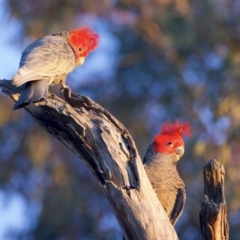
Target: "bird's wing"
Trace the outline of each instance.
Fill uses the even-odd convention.
[[[179,188],[178,191],[176,198],[175,204],[170,216],[170,220],[173,226],[176,223],[181,214],[183,210],[186,199],[186,189],[184,188]]]
[[[153,161],[153,160],[152,158],[155,153],[153,149],[154,149],[153,144],[152,142],[148,147],[146,151],[142,161],[143,163],[143,164],[147,165]]]
[[[27,82],[30,81],[45,79],[58,75],[66,74],[72,71],[75,67],[75,58],[74,53],[72,49],[68,43],[62,37],[58,36],[46,36],[36,41],[31,44],[23,51],[21,59],[18,73],[14,76],[12,84],[18,87]]]

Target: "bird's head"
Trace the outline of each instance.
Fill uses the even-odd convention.
[[[156,152],[162,154],[174,154],[174,162],[178,161],[180,158],[184,153],[184,146],[183,135],[188,136],[192,135],[191,134],[191,128],[188,122],[182,124],[177,121],[175,123],[167,122],[162,125],[160,133],[154,137],[154,143],[153,141],[155,153]]]
[[[95,50],[98,45],[99,41],[99,35],[94,32],[90,29],[86,27],[83,28],[71,30],[69,35],[68,40],[69,45],[71,46],[75,54],[76,61],[78,64],[79,65],[83,64],[84,60],[88,55],[91,51]]]

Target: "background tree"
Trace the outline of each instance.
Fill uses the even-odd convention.
[[[34,39],[50,33],[84,25],[91,25],[102,37],[102,43],[96,56],[84,64],[83,69],[76,72],[77,78],[71,75],[68,81],[75,91],[90,97],[105,107],[123,123],[135,139],[138,149],[143,155],[151,139],[159,130],[162,121],[179,119],[183,121],[189,121],[193,129],[193,135],[186,143],[186,152],[179,164],[179,171],[186,184],[188,191],[187,201],[184,212],[176,227],[180,239],[200,239],[198,216],[199,208],[196,203],[202,196],[202,167],[206,160],[218,156],[226,169],[225,192],[229,214],[230,239],[238,239],[240,234],[240,203],[239,174],[240,166],[238,162],[240,137],[239,124],[239,93],[240,87],[239,58],[240,54],[239,41],[240,36],[239,27],[240,1],[187,0],[149,1],[124,0],[116,1],[79,1],[69,0],[36,2],[32,0],[10,0],[4,2],[9,18],[18,21],[19,27],[10,43],[18,44],[20,39],[25,47]],[[89,170],[64,147],[41,129],[23,110],[12,112],[13,102],[1,94],[0,116],[0,187],[6,193],[11,194],[16,192],[23,195],[29,206],[29,215],[34,220],[29,228],[22,232],[10,231],[11,239],[17,239],[21,237],[39,239],[121,239],[121,233],[109,204]],[[100,75],[96,70],[99,63],[102,70]],[[73,80],[80,78],[84,80],[77,83]],[[85,69],[92,74],[84,74]]]

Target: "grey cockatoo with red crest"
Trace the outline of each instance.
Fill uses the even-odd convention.
[[[47,97],[49,85],[57,84],[61,84],[62,88],[68,90],[69,95],[71,94],[71,90],[65,83],[67,74],[71,72],[75,67],[82,65],[89,52],[93,51],[98,46],[99,36],[87,27],[76,29],[68,32],[64,31],[49,35],[37,40],[31,44],[23,51],[20,62],[18,73],[13,77],[12,84],[17,87],[21,88],[20,96],[13,109],[18,109],[34,102],[38,101]]]
[[[169,122],[163,124],[161,130],[159,134],[155,136],[153,142],[149,146],[147,150],[143,159],[143,163],[148,177],[156,193],[158,198],[166,212],[170,220],[173,225],[176,223],[182,212],[186,199],[186,190],[185,185],[183,181],[179,175],[177,170],[176,165],[179,160],[184,153],[184,146],[183,135],[190,136],[191,134],[191,129],[189,123],[182,124],[178,122],[173,123]]]

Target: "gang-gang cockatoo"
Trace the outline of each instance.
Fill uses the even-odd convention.
[[[71,72],[76,67],[82,65],[89,52],[94,50],[98,46],[99,36],[87,27],[82,28],[69,31],[64,31],[49,35],[46,36],[37,40],[31,44],[23,51],[20,62],[18,73],[13,77],[12,84],[17,87],[21,88],[20,96],[14,107],[14,110],[18,109],[47,97],[49,86],[50,85],[61,83],[62,89],[68,90],[69,97],[71,94],[71,90],[65,83],[67,74]]]
[[[162,125],[161,130],[159,134],[155,136],[153,142],[149,146],[147,150],[143,159],[143,163],[148,177],[156,193],[158,198],[166,212],[173,226],[174,225],[182,213],[186,198],[186,189],[184,183],[180,177],[176,168],[176,165],[180,158],[184,153],[184,146],[183,135],[190,136],[191,134],[191,129],[189,124],[187,123],[182,124],[178,122],[173,123],[169,122]]]

